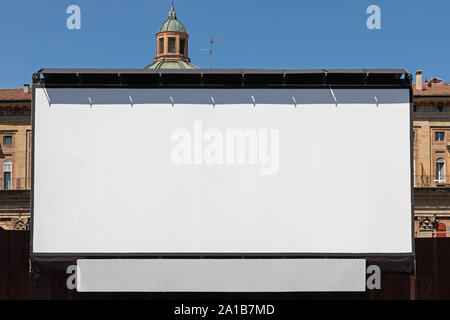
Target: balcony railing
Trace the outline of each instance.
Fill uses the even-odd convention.
[[[21,178],[1,179],[0,177],[0,191],[11,190],[30,190],[31,183],[31,179],[29,178]]]
[[[415,175],[414,178],[414,187],[418,188],[441,187],[450,187],[450,179],[446,176],[442,176],[438,177],[434,175]]]

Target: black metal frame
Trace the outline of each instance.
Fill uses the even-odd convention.
[[[263,70],[241,69],[225,69],[167,70],[124,69],[42,69],[33,75],[33,86],[44,86],[50,88],[61,87],[68,88],[77,87],[100,88],[309,88],[340,87],[369,87],[406,88],[411,86],[411,76],[405,69],[367,69],[345,70]]]
[[[33,261],[48,257],[75,258],[87,257],[94,258],[145,258],[149,259],[168,258],[178,259],[183,258],[282,258],[347,258],[386,257],[414,257],[415,253],[414,231],[413,180],[413,100],[412,77],[405,69],[392,69],[292,70],[208,69],[186,70],[109,69],[42,69],[33,74],[32,103],[32,156],[31,195],[30,250],[30,256]],[[410,162],[411,194],[411,235],[412,251],[405,253],[200,253],[196,252],[188,253],[38,253],[33,251],[34,212],[34,174],[35,152],[35,96],[36,88],[179,88],[200,89],[205,88],[235,89],[239,88],[272,89],[294,88],[299,89],[326,89],[330,88],[343,89],[409,89],[410,105]]]

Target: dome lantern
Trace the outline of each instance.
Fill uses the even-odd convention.
[[[183,24],[178,19],[172,2],[172,4],[169,13],[168,19],[162,24],[156,36],[157,44],[157,55],[154,59],[153,63],[145,67],[147,69],[197,69],[197,67],[191,64],[188,55],[188,39],[189,37]]]

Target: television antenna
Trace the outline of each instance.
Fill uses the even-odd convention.
[[[210,55],[210,69],[212,69],[212,63],[213,49],[213,45],[219,41],[223,40],[223,38],[213,37],[212,36],[209,42],[210,44],[209,48],[199,49],[202,51],[208,51],[209,55]]]

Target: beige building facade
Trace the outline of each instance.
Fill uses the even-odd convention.
[[[416,237],[445,237],[450,234],[450,105],[450,83],[446,83],[437,78],[422,81],[422,71],[416,71],[416,82],[413,86],[414,94],[413,121],[414,138],[413,145],[415,200],[415,221]]]
[[[31,125],[31,90],[26,84],[24,88],[16,89],[6,89],[0,90],[0,203],[0,228],[8,230],[28,230],[30,214],[31,161],[31,148],[32,144]]]

